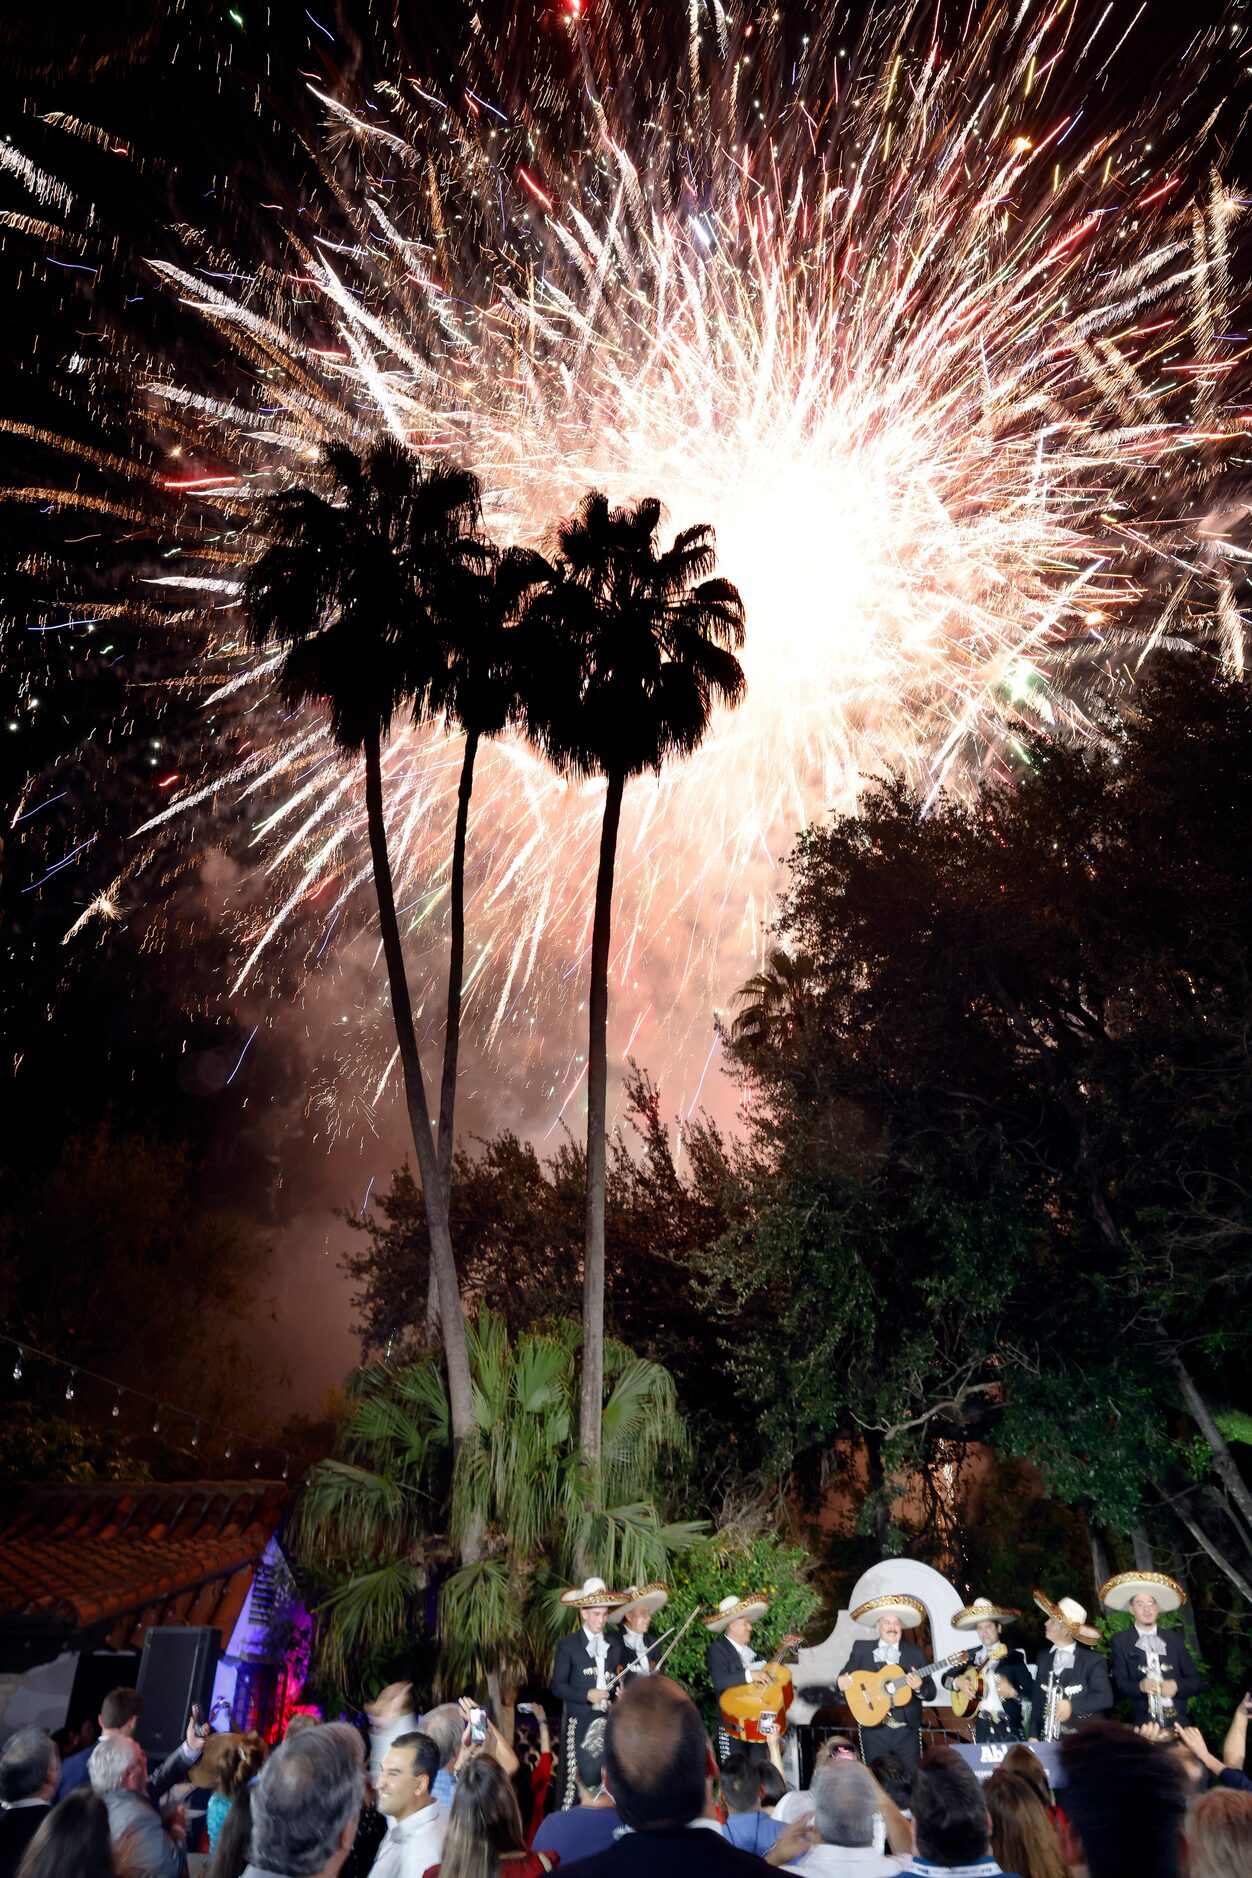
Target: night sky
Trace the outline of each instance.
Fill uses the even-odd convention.
[[[303,1409],[354,1360],[345,1282],[335,1267],[346,1234],[333,1209],[360,1206],[406,1154],[406,1131],[394,1084],[375,1107],[364,1066],[386,1055],[373,942],[363,907],[321,955],[316,924],[239,997],[227,994],[239,938],[230,921],[248,895],[247,808],[223,791],[128,883],[114,920],[93,922],[68,946],[65,933],[131,861],[135,832],[187,778],[209,774],[233,753],[188,673],[198,628],[135,612],[66,633],[63,600],[105,608],[118,591],[158,572],[163,548],[144,530],[109,529],[107,555],[92,518],[29,503],[0,505],[5,571],[0,784],[5,811],[0,883],[0,1004],[4,1012],[9,1154],[15,1164],[44,1165],[67,1129],[109,1118],[159,1139],[186,1139],[202,1162],[205,1198],[240,1208],[274,1240],[277,1324],[262,1333],[293,1381],[282,1400]],[[133,417],[128,388],[142,359],[159,358],[179,385],[212,394],[229,378],[228,347],[155,285],[144,260],[186,258],[189,227],[206,270],[267,240],[257,204],[327,201],[310,149],[324,133],[308,84],[354,99],[395,67],[449,93],[486,81],[482,43],[491,45],[498,99],[512,112],[525,97],[552,135],[582,84],[566,7],[480,5],[481,42],[460,6],[284,6],[46,5],[10,0],[0,32],[0,95],[6,132],[80,200],[92,201],[111,240],[111,264],[13,225],[0,232],[8,338],[0,358],[0,396],[9,419],[123,456],[155,447]],[[1201,78],[1161,119],[1161,136],[1198,181],[1215,164],[1229,185],[1246,179],[1243,5],[1186,8],[1154,4],[1088,105],[1111,116],[1190,57]],[[501,1053],[485,1060],[471,1028],[458,1131],[462,1139],[512,1125],[551,1147],[562,1108],[542,1074]],[[644,58],[630,8],[601,8],[640,119],[658,102],[657,74],[683,72],[686,5],[650,8]],[[8,436],[3,442],[5,483],[63,488],[76,473],[35,437]],[[696,1077],[712,1039],[712,1012],[694,1024],[674,1106],[696,1089],[716,1114],[733,1113],[733,1095],[716,1074]],[[0,208],[54,222],[59,214],[0,173]],[[814,10],[786,7],[786,30],[801,44]],[[1212,103],[1218,122],[1199,149],[1186,142]],[[101,127],[108,136],[69,135],[53,112]],[[965,7],[940,8],[946,31],[959,35]],[[573,1062],[581,1014],[560,1049]],[[562,1110],[566,1124],[582,1125],[577,1098]]]

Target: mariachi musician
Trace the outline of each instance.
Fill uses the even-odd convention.
[[[763,1658],[752,1648],[751,1639],[752,1625],[766,1614],[769,1607],[768,1600],[758,1595],[740,1599],[732,1595],[722,1599],[714,1615],[701,1620],[712,1635],[706,1650],[706,1666],[715,1697],[720,1705],[721,1697],[729,1691],[751,1684],[767,1684],[771,1679]],[[724,1761],[730,1752],[741,1749],[753,1762],[769,1758],[764,1743],[732,1740],[719,1722],[717,1745],[719,1762]]]
[[[983,1597],[959,1611],[952,1621],[954,1631],[975,1631],[980,1645],[970,1665],[949,1670],[939,1678],[948,1690],[962,1689],[968,1698],[977,1697],[981,1685],[981,1697],[973,1723],[975,1743],[1024,1740],[1025,1726],[1034,1697],[1034,1676],[1023,1651],[1001,1644],[1002,1627],[1020,1617],[1020,1611]]]
[[[1086,1609],[1068,1596],[1055,1603],[1036,1588],[1033,1599],[1046,1616],[1045,1631],[1049,1646],[1037,1658],[1035,1711],[1031,1722],[1032,1738],[1054,1739],[1075,1733],[1083,1721],[1105,1715],[1112,1708],[1114,1699],[1105,1660],[1092,1646],[1100,1642],[1100,1631],[1086,1623]]]
[[[1186,1723],[1188,1700],[1203,1691],[1204,1682],[1179,1631],[1158,1629],[1157,1615],[1180,1610],[1186,1602],[1186,1593],[1176,1579],[1150,1571],[1133,1571],[1111,1577],[1101,1588],[1100,1600],[1110,1612],[1128,1612],[1135,1618],[1132,1628],[1113,1635],[1111,1651],[1112,1682],[1117,1695],[1130,1702],[1132,1726],[1153,1722],[1170,1728],[1175,1722]]]
[[[874,1726],[858,1726],[862,1758],[867,1765],[887,1753],[897,1757],[907,1774],[911,1774],[920,1759],[920,1735],[923,1702],[934,1702],[936,1694],[933,1680],[918,1673],[926,1664],[926,1656],[918,1645],[903,1641],[903,1630],[917,1628],[925,1619],[923,1607],[909,1596],[877,1596],[850,1612],[853,1622],[874,1625],[875,1639],[858,1638],[836,1682],[839,1689],[846,1692],[853,1673],[864,1670],[876,1671],[891,1665],[903,1670],[913,1693],[906,1705],[892,1708],[882,1722]]]
[[[624,1666],[625,1658],[619,1635],[606,1633],[606,1617],[623,1601],[619,1594],[607,1590],[604,1580],[594,1577],[561,1594],[561,1603],[581,1617],[579,1627],[558,1642],[552,1678],[552,1691],[563,1706],[561,1744],[563,1809],[576,1804],[578,1779],[591,1791],[600,1784],[611,1677]]]
[[[639,1587],[630,1587],[623,1593],[624,1601],[609,1613],[607,1622],[610,1627],[620,1626],[620,1640],[628,1673],[648,1675],[656,1672],[661,1651],[657,1638],[651,1627],[651,1619],[668,1601],[668,1589],[663,1583],[658,1582]]]

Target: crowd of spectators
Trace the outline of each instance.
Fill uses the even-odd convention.
[[[536,1878],[559,1867],[585,1878],[744,1878],[767,1867],[824,1878],[1252,1878],[1252,1780],[1243,1772],[1252,1699],[1241,1703],[1218,1755],[1193,1726],[1169,1730],[1093,1720],[1061,1742],[1055,1794],[1040,1760],[1026,1746],[1013,1746],[984,1785],[952,1747],[931,1748],[911,1779],[887,1758],[867,1769],[837,1742],[822,1749],[808,1788],[791,1792],[771,1765],[734,1752],[719,1770],[700,1711],[678,1685],[660,1674],[633,1682],[611,1708],[598,1778],[567,1811],[547,1812],[554,1764],[545,1716],[537,1705],[521,1714],[515,1746],[468,1700],[415,1715],[407,1684],[386,1689],[369,1710],[370,1748],[356,1727],[299,1713],[271,1752],[257,1735],[203,1735],[194,1725],[177,1751],[153,1768],[142,1748],[140,1702],[133,1690],[113,1690],[101,1708],[99,1741],[66,1754],[42,1729],[21,1728],[0,1749],[0,1878],[188,1878],[186,1799],[209,1791],[209,1878]]]

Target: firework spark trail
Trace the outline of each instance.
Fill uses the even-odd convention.
[[[283,258],[157,265],[173,292],[234,347],[242,371],[218,399],[188,391],[154,368],[147,385],[152,421],[210,469],[151,478],[146,495],[217,520],[218,548],[197,537],[201,570],[163,576],[214,605],[205,658],[222,680],[215,697],[255,703],[273,663],[251,657],[223,609],[256,544],[248,531],[259,493],[316,476],[319,445],[393,432],[421,451],[466,460],[483,476],[491,525],[502,540],[537,540],[594,485],[621,502],[660,494],[674,528],[709,521],[748,611],[747,701],[688,762],[628,790],[621,837],[613,964],[619,1028],[652,1066],[704,1065],[710,1015],[760,959],[781,857],[804,822],[854,800],[858,778],[896,768],[926,791],[996,768],[1023,727],[1089,728],[1090,703],[1155,637],[1209,641],[1242,669],[1240,514],[1221,493],[1247,433],[1247,345],[1227,332],[1235,203],[1191,160],[1191,183],[1150,155],[1160,115],[1109,125],[1094,90],[1125,36],[1107,8],[975,8],[959,46],[946,50],[908,6],[845,63],[820,31],[789,71],[777,25],[750,42],[728,8],[707,16],[693,1],[692,21],[711,40],[645,117],[607,99],[614,45],[643,15],[607,15],[604,47],[579,23],[585,97],[554,141],[523,102],[511,115],[466,89],[467,109],[408,80],[376,84],[371,99],[312,92],[325,115],[325,214],[277,237]],[[564,783],[520,742],[504,738],[481,756],[471,831],[469,1009],[486,1037],[541,1057],[554,1008],[577,994],[588,944],[602,791]],[[316,905],[320,944],[368,873],[362,804],[310,710],[274,732],[256,759],[194,784],[140,832],[148,835],[240,780],[271,804],[257,835],[255,909],[243,933],[238,988]],[[399,899],[435,938],[449,864],[459,752],[435,728],[398,734],[385,759]],[[56,202],[53,182],[13,155],[7,162],[46,202]],[[563,1108],[580,1074],[576,1064],[544,1091]],[[432,944],[423,989],[437,1001],[440,963]],[[1150,599],[1155,631],[1131,637]]]

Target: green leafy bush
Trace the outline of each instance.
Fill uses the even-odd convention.
[[[720,1534],[678,1556],[670,1570],[670,1599],[658,1621],[660,1629],[682,1624],[697,1606],[700,1614],[687,1626],[666,1663],[666,1670],[690,1690],[712,1724],[716,1713],[705,1663],[705,1653],[711,1638],[700,1618],[712,1613],[724,1597],[761,1593],[771,1602],[768,1613],[753,1629],[753,1645],[767,1658],[787,1632],[802,1632],[821,1604],[820,1596],[808,1580],[813,1561],[803,1547],[791,1545],[769,1533],[749,1538]]]

